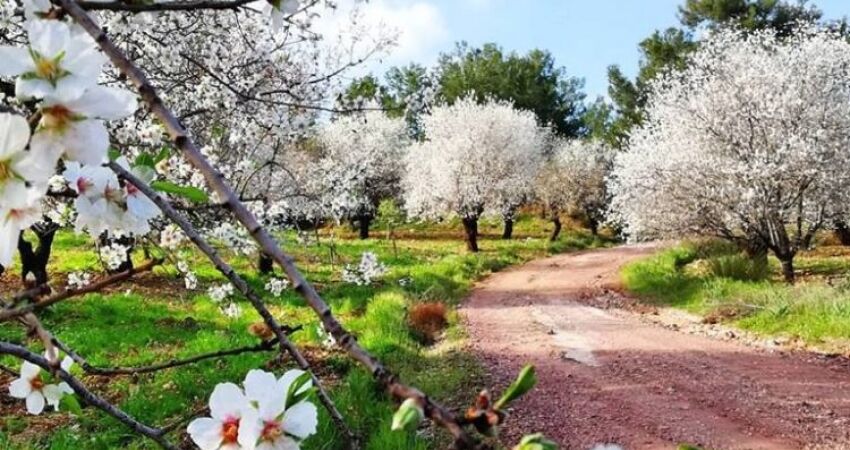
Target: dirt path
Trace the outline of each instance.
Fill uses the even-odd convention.
[[[845,361],[831,361],[811,355],[774,352],[669,330],[649,323],[633,312],[593,307],[609,288],[617,288],[619,268],[627,262],[653,253],[653,246],[629,246],[561,255],[544,259],[492,276],[478,286],[463,308],[474,348],[494,375],[499,386],[504,386],[526,361],[537,365],[540,382],[535,391],[517,404],[506,433],[506,442],[517,442],[512,432],[541,431],[567,449],[587,449],[598,443],[618,443],[629,449],[669,449],[684,441],[714,449],[850,449],[850,370]]]

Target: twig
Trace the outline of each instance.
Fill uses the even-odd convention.
[[[117,0],[109,2],[87,1],[81,1],[77,3],[83,8],[90,11],[101,10],[135,12],[166,11],[189,11],[205,9],[212,10],[230,10],[245,6],[256,0],[228,0],[224,1],[208,0],[181,1],[167,2],[133,2]]]
[[[165,439],[163,430],[151,427],[142,423],[91,391],[77,379],[63,369],[54,367],[46,358],[30,351],[24,347],[10,343],[0,341],[0,353],[15,356],[38,366],[45,370],[55,373],[61,380],[65,381],[84,402],[105,412],[132,429],[136,432],[148,437],[167,450],[178,450],[178,448]]]
[[[277,339],[263,341],[258,344],[202,354],[185,359],[174,359],[167,362],[147,366],[133,367],[116,367],[106,368],[93,366],[84,358],[72,350],[65,344],[54,337],[53,344],[62,350],[70,357],[87,373],[94,375],[134,375],[153,372],[187,365],[205,360],[238,355],[246,353],[268,351],[272,350],[277,343]]]
[[[99,281],[80,288],[75,288],[67,289],[37,302],[11,309],[7,309],[0,311],[0,321],[2,321],[21,316],[34,311],[77,296],[99,291],[106,287],[123,281],[139,273],[148,271],[157,265],[161,264],[161,260],[151,260],[144,264],[124,272],[119,273],[105,278]]]

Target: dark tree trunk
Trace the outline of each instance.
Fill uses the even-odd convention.
[[[260,252],[258,259],[258,269],[259,273],[264,275],[271,274],[274,269],[274,261],[272,257],[266,253]]]
[[[793,257],[784,257],[780,258],[782,273],[785,281],[790,284],[794,284],[795,280],[795,273],[793,263]]]
[[[599,227],[599,222],[595,219],[591,218],[589,219],[588,220],[588,226],[593,236],[597,236],[598,235]]]
[[[559,217],[556,216],[551,219],[553,224],[554,224],[554,228],[550,237],[550,242],[555,242],[558,238],[562,228],[562,225]]]
[[[768,252],[768,248],[760,237],[748,237],[741,244],[742,249],[747,257],[752,260],[762,263],[767,264]]]
[[[502,237],[502,239],[507,240],[513,239],[512,238],[513,230],[513,226],[514,224],[513,219],[508,218],[504,220],[504,227]]]
[[[45,224],[37,224],[31,227],[31,229],[38,239],[38,245],[35,249],[33,245],[24,238],[24,232],[20,232],[18,243],[18,249],[21,259],[22,268],[21,273],[22,282],[29,287],[45,284],[49,281],[47,269],[55,234],[59,227],[52,223]]]
[[[842,245],[846,246],[850,246],[850,227],[848,227],[848,224],[842,221],[835,222],[834,234]]]
[[[369,238],[370,225],[372,220],[372,218],[368,216],[361,216],[358,220],[359,235],[359,239],[364,240]]]
[[[478,233],[478,218],[463,218],[463,224],[466,236],[466,240],[467,248],[470,252],[478,252],[479,249],[477,241]]]

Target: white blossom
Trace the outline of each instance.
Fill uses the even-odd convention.
[[[387,267],[382,263],[380,263],[375,254],[371,252],[363,252],[359,264],[355,266],[348,264],[343,268],[342,277],[344,282],[352,283],[363,286],[372,284],[374,280],[384,275],[387,271]]]
[[[284,279],[276,278],[272,278],[265,284],[265,289],[269,292],[275,297],[279,297],[288,286],[290,281]]]
[[[68,279],[67,284],[69,288],[76,289],[80,289],[87,286],[91,283],[91,274],[87,272],[73,272],[68,275]]]
[[[20,371],[20,377],[12,382],[9,387],[9,392],[11,397],[25,400],[28,414],[38,415],[43,412],[45,405],[53,406],[55,410],[59,410],[59,403],[64,395],[74,393],[67,383],[49,384],[45,383],[42,377],[42,369],[38,366],[27,361],[23,361]],[[74,362],[66,355],[60,363],[61,369],[67,372]]]

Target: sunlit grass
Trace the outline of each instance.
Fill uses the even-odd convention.
[[[848,251],[843,247],[824,247],[800,255],[796,260],[799,282],[792,286],[780,280],[778,264],[772,257],[769,265],[771,272],[770,279],[759,281],[745,281],[716,276],[699,269],[703,261],[698,254],[698,246],[687,243],[663,251],[654,256],[628,265],[622,270],[622,278],[627,288],[649,302],[682,308],[701,315],[711,315],[722,311],[732,324],[763,335],[778,336],[802,340],[831,350],[846,351],[850,342],[850,284],[846,279],[850,265],[845,255]]]

